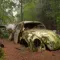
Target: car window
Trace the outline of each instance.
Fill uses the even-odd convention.
[[[27,29],[38,28],[44,29],[45,28],[43,24],[39,23],[26,23],[25,25],[24,23],[24,28]]]

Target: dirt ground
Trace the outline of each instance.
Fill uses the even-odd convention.
[[[5,60],[60,60],[60,50],[54,51],[46,51],[48,50],[38,52],[34,52],[30,51],[30,49],[24,47],[19,44],[15,44],[14,42],[9,41],[5,39],[0,39],[0,41],[2,41],[4,45],[4,48],[3,49],[5,53]]]

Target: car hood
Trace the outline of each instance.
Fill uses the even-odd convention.
[[[58,37],[56,33],[50,30],[44,29],[30,29],[32,30],[28,30],[24,31],[24,34],[33,35],[34,35],[39,38],[44,37],[48,37],[50,41],[54,41],[58,39]]]
[[[23,33],[23,34],[22,38],[26,40],[28,42],[32,41],[33,42],[36,40],[34,39],[38,39],[42,42],[47,45],[49,45],[49,48],[51,48],[51,50],[55,50],[60,48],[60,37],[54,32],[50,30],[44,29],[33,29],[29,30],[25,30]],[[51,47],[52,45],[52,49]]]

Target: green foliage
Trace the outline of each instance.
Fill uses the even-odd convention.
[[[39,20],[43,22],[46,26],[47,28],[48,26],[48,29],[56,29],[56,26],[57,26],[57,29],[59,29],[60,21],[59,23],[57,22],[60,14],[59,15],[60,11],[60,7],[59,9],[60,3],[60,1],[58,0],[59,1],[55,0],[36,0],[38,1],[34,0],[28,0],[28,3],[27,1],[26,3],[27,0],[25,0],[25,5],[24,3],[23,10],[23,16],[24,20],[33,20],[33,21],[35,20]],[[53,25],[53,28],[52,27]],[[57,24],[57,25],[56,25],[56,24]]]
[[[4,25],[5,24],[10,23],[14,21],[13,11],[12,13],[13,10],[13,7],[16,7],[16,5],[13,1],[9,0],[0,0],[0,17],[2,20]]]
[[[0,60],[3,60],[4,56],[4,53],[1,47],[0,48]]]
[[[0,38],[8,38],[9,34],[8,34],[7,30],[4,29],[4,31],[1,27],[0,30]]]
[[[37,17],[36,19],[37,15],[35,9],[36,3],[34,3],[34,1],[29,2],[31,3],[26,3],[26,5],[24,7],[24,13],[23,17],[24,15],[24,20],[32,20],[33,21],[37,19]]]
[[[60,31],[60,17],[57,17],[57,30]]]
[[[60,26],[60,0],[22,0],[22,4],[23,4],[23,18],[24,20],[33,20],[34,21],[34,20],[39,20],[39,21],[42,21],[50,30],[51,28],[53,29],[56,28],[56,26],[57,26],[57,30],[60,30],[60,27],[59,27]],[[15,22],[17,20],[21,21],[21,0],[15,0],[18,1],[19,4],[16,4],[15,2],[13,2],[14,0],[13,1],[12,0],[0,0],[0,17],[2,19],[3,22],[3,24],[6,24],[6,23],[12,23],[12,22]],[[13,16],[13,10],[14,10],[14,13],[16,11],[17,13],[16,16]],[[52,28],[52,25],[54,28]],[[7,9],[8,9],[8,10]],[[14,9],[15,9],[15,10]],[[7,11],[6,11],[7,10]],[[56,25],[57,24],[57,25]]]
[[[6,32],[5,32],[1,34],[0,37],[1,38],[8,38],[9,36],[10,35]]]

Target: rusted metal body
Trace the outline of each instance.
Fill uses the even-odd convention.
[[[44,24],[38,21],[24,21],[22,22],[21,22],[17,25],[16,26],[14,34],[14,42],[16,43],[20,42],[19,43],[27,47],[31,47],[29,48],[34,51],[35,50],[44,50],[48,48],[50,50],[55,50],[60,49],[60,37],[54,32],[50,30],[47,30]]]

